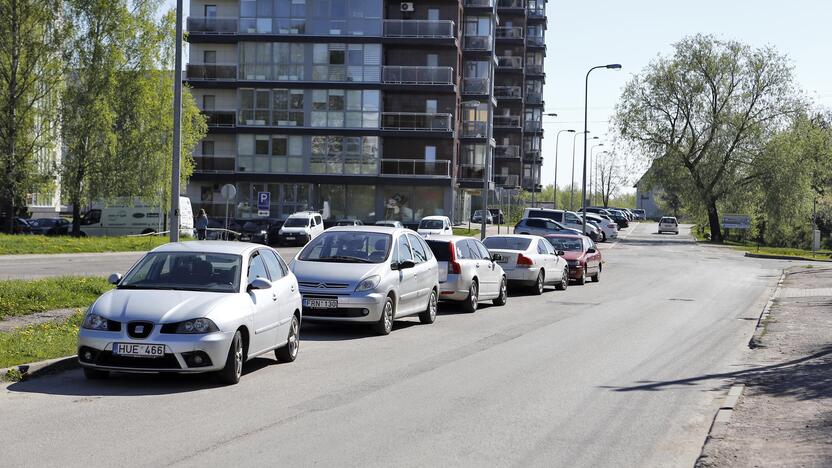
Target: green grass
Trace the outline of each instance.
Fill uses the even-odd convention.
[[[738,241],[725,239],[721,245],[728,246],[736,250],[757,254],[785,256],[797,257],[812,258],[812,251],[805,249],[786,247],[775,247],[760,245],[751,241]],[[821,259],[830,259],[832,256],[832,251],[828,250],[817,250],[814,258]],[[700,234],[695,225],[691,230],[697,241],[708,242],[704,233]],[[710,230],[706,229],[707,233]]]
[[[83,319],[84,314],[79,312],[63,322],[51,322],[29,326],[7,333],[0,333],[0,368],[72,355],[76,353],[78,329]]]
[[[95,277],[57,277],[52,278],[33,280],[8,280],[0,281],[0,320],[8,317],[25,315],[55,309],[80,307],[85,308],[91,304],[96,298],[113,287],[105,278]]]
[[[0,234],[0,255],[19,254],[85,253],[136,251],[146,251],[168,242],[168,238],[164,236],[124,237],[87,237],[77,238],[66,236],[16,235]]]
[[[463,236],[475,237],[480,235],[480,231],[477,229],[460,228],[454,227],[453,232],[454,235]]]

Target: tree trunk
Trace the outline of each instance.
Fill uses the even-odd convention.
[[[72,228],[72,237],[80,237],[81,233],[80,232],[80,200],[78,199],[76,200],[72,200],[72,207],[73,205],[72,212],[73,217]]]
[[[3,199],[0,203],[0,212],[3,212],[6,216],[2,218],[2,227],[0,227],[1,231],[12,235],[13,229],[15,215],[13,203],[11,199]]]
[[[722,243],[723,239],[718,212],[715,199],[708,202],[708,216],[710,228],[711,236],[711,242],[718,243]]]

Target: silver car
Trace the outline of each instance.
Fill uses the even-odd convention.
[[[78,359],[88,379],[108,377],[109,371],[199,373],[216,371],[222,382],[232,384],[239,382],[244,361],[274,350],[278,360],[289,362],[296,360],[299,347],[299,328],[302,316],[301,299],[295,277],[277,252],[268,247],[248,243],[200,241],[165,244],[146,254],[123,276],[114,273],[109,279],[117,287],[101,296],[88,309],[78,336]]]
[[[469,237],[455,236],[430,237],[426,241],[436,257],[439,267],[440,300],[460,302],[465,312],[475,312],[480,300],[492,300],[495,305],[501,306],[507,303],[507,280],[504,271],[497,262],[502,258],[499,254],[492,255],[480,241]]]
[[[491,252],[500,254],[499,263],[505,272],[509,282],[529,287],[534,294],[542,294],[546,284],[554,284],[558,290],[564,290],[568,287],[569,279],[569,267],[561,252],[556,252],[550,243],[540,236],[528,235],[500,235],[487,237],[483,243]]]
[[[379,334],[386,335],[390,333],[395,319],[417,314],[422,323],[429,324],[435,322],[439,289],[437,261],[423,239],[412,230],[385,226],[346,226],[330,228],[307,245],[292,261],[291,267],[298,279],[303,299],[303,311],[305,320],[336,322],[354,322],[372,324]]]

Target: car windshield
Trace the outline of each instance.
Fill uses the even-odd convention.
[[[500,249],[507,250],[526,251],[532,240],[528,238],[512,237],[506,237],[496,236],[486,238],[483,243],[489,249]]]
[[[229,254],[198,252],[152,252],[144,256],[135,267],[131,269],[118,285],[118,289],[163,289],[217,292],[237,292],[240,284],[240,274],[241,256]]]
[[[334,225],[339,226],[351,226],[357,224],[353,221],[349,220],[342,220],[344,221],[339,221]]]
[[[283,226],[286,227],[304,227],[308,226],[309,222],[308,218],[288,218],[285,222]]]
[[[419,225],[419,229],[443,229],[445,223],[441,220],[422,220]]]
[[[388,234],[368,232],[344,231],[329,231],[320,235],[310,242],[299,254],[298,259],[303,261],[349,263],[381,263],[387,258],[392,242],[392,236]]]
[[[576,239],[559,237],[546,237],[547,241],[553,246],[555,250],[572,251],[582,251],[582,243],[580,239]]]
[[[37,219],[30,222],[30,225],[37,227],[51,227],[57,224],[57,221],[53,219],[49,219],[41,218],[42,219]]]

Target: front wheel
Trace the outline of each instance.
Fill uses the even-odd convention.
[[[569,280],[569,270],[568,266],[566,266],[563,271],[561,282],[556,286],[557,291],[558,290],[566,290],[568,286]]]
[[[393,325],[394,309],[392,298],[388,297],[387,298],[383,307],[381,316],[378,322],[376,323],[375,328],[376,333],[380,335],[389,335],[392,330]]]
[[[577,284],[580,285],[584,285],[586,282],[586,266],[585,264],[583,268],[582,268],[580,277],[577,280]]]
[[[469,293],[467,298],[462,304],[462,308],[465,312],[472,313],[476,311],[478,306],[478,283],[476,279],[473,279],[471,285],[469,288]]]
[[[499,296],[493,300],[493,304],[497,306],[504,306],[507,302],[507,281],[504,276],[501,281],[500,288]]]
[[[228,352],[225,366],[218,374],[220,382],[230,385],[237,384],[241,376],[244,356],[243,349],[241,332],[237,331],[233,338]]]
[[[606,234],[602,230],[601,235],[601,242],[606,242],[607,238]]]
[[[299,349],[299,321],[297,316],[293,315],[288,334],[287,343],[283,346],[275,350],[275,355],[278,361],[283,362],[292,362],[296,360]]]
[[[532,293],[535,295],[542,295],[544,291],[545,287],[545,274],[543,270],[541,270],[538,275],[535,283],[532,289]]]
[[[437,312],[437,293],[435,289],[432,291],[425,311],[419,314],[419,319],[422,324],[430,324],[434,323],[436,318]]]
[[[596,282],[596,283],[600,281],[600,276],[602,267],[599,263],[598,270],[593,276],[592,274],[591,278],[592,282]]]

